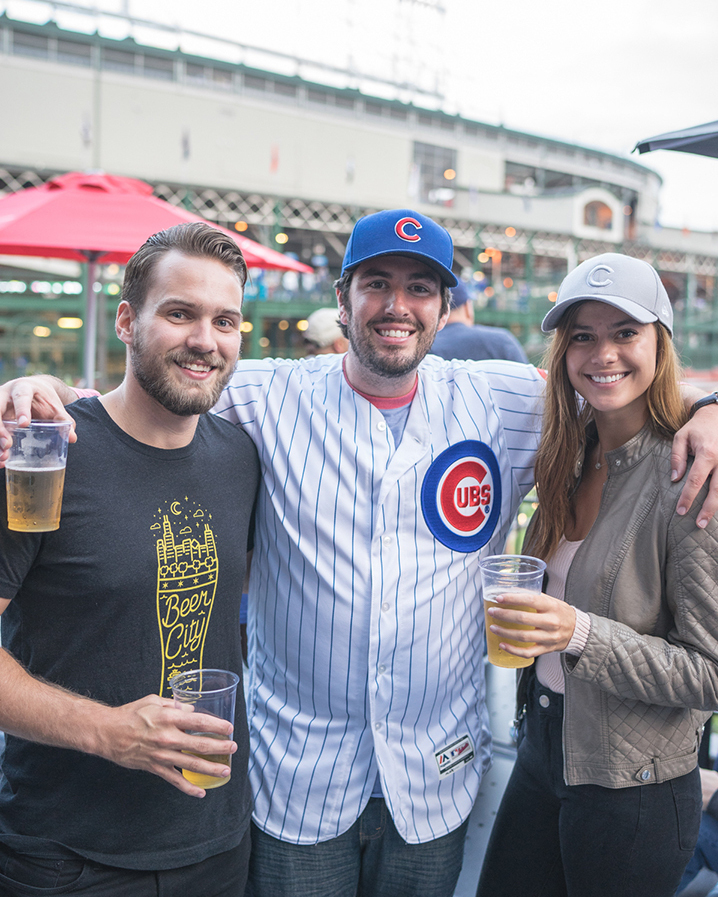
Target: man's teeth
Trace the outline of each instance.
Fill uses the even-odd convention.
[[[212,370],[212,367],[208,365],[204,365],[193,363],[187,363],[182,365],[186,369],[196,372],[208,372]]]
[[[389,338],[401,338],[405,337],[409,335],[407,331],[399,330],[380,330],[379,333],[382,337]]]
[[[600,383],[611,383],[623,379],[626,375],[625,373],[616,374],[607,376],[596,376],[592,375],[590,378],[593,382]]]

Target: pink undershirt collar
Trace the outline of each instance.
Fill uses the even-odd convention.
[[[367,394],[359,390],[351,384],[346,373],[346,355],[342,362],[342,368],[345,380],[352,389],[354,391],[380,410],[388,410],[400,408],[410,404],[415,396],[418,386],[418,375],[417,375],[412,388],[409,392],[404,395],[396,397],[380,397]]]

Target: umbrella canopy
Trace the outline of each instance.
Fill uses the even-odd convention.
[[[152,195],[152,187],[143,181],[99,173],[72,172],[52,179],[43,185],[0,197],[0,254],[71,259],[89,263],[88,290],[84,323],[84,378],[87,385],[94,385],[96,334],[96,298],[92,286],[95,280],[95,267],[98,262],[124,264],[152,234],[180,223],[203,221],[202,218]],[[310,267],[240,235],[206,222],[227,234],[240,246],[248,267],[311,273]]]
[[[62,258],[84,261],[93,258],[104,263],[126,263],[134,252],[154,233],[180,223],[203,221],[201,217],[152,195],[152,186],[140,180],[97,173],[72,172],[52,179],[39,187],[26,189],[0,197],[0,252],[4,254]],[[312,268],[236,233],[218,227],[233,238],[241,248],[248,266],[310,273]]]
[[[679,151],[718,158],[718,122],[712,122],[681,130],[660,135],[638,142],[635,148],[641,153],[662,149]]]

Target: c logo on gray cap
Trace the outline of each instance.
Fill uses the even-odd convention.
[[[609,278],[605,278],[602,280],[598,279],[597,272],[604,271],[611,275],[615,271],[609,266],[605,264],[598,264],[589,273],[587,277],[587,283],[594,287],[602,287],[610,285],[613,281]]]

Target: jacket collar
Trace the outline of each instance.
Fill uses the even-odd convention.
[[[618,448],[605,453],[607,468],[608,476],[616,475],[635,466],[651,451],[659,437],[653,433],[647,423],[639,432],[627,442]]]

